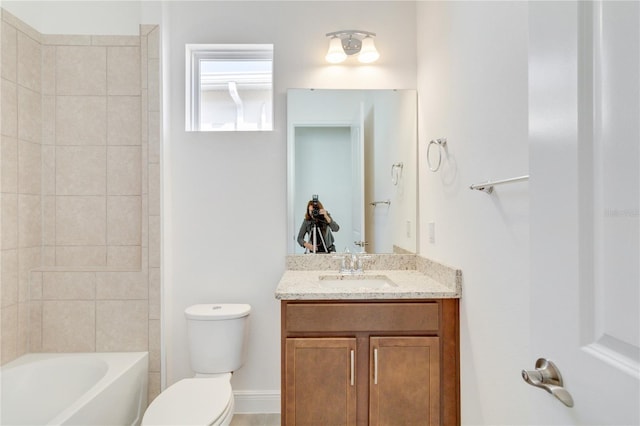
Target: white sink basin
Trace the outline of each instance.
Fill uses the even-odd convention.
[[[383,275],[365,275],[361,274],[347,275],[332,274],[334,275],[319,275],[320,287],[327,288],[369,288],[373,289],[378,288],[384,288],[397,287],[397,285]]]

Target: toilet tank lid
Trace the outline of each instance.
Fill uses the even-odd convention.
[[[200,320],[208,320],[212,321],[230,319],[243,317],[249,315],[251,308],[251,306],[247,304],[198,304],[188,307],[185,311],[185,315],[187,319]]]

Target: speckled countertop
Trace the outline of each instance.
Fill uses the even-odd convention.
[[[287,267],[275,291],[276,300],[337,300],[414,299],[461,298],[462,271],[416,255],[369,255],[365,262],[364,273],[357,276],[342,276],[339,272],[340,260],[326,255],[291,255],[287,257]],[[357,280],[383,279],[392,283],[380,288],[358,287]],[[337,286],[333,288],[326,279],[343,280],[349,282],[346,287]]]

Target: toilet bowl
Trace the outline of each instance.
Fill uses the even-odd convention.
[[[234,410],[234,399],[230,381],[232,373],[243,365],[248,331],[248,318],[251,307],[245,304],[202,304],[191,306],[185,310],[187,322],[190,362],[196,377],[183,379],[170,386],[154,399],[145,412],[142,421],[141,426],[178,425],[182,426],[195,425],[202,426],[217,425],[230,425]]]

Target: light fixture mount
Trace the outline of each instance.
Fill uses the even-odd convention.
[[[376,59],[379,56],[373,45],[373,38],[377,35],[372,32],[360,30],[341,30],[338,31],[327,33],[326,36],[332,38],[330,40],[339,39],[344,53],[335,51],[336,47],[339,51],[341,49],[334,43],[330,43],[330,47],[326,58],[329,62],[336,63],[341,62],[347,57],[344,55],[350,56],[362,52],[363,40],[370,39],[367,44],[369,45],[367,55],[371,56],[371,48],[375,53],[375,59],[371,60],[364,60],[360,58],[361,62],[371,62]]]

